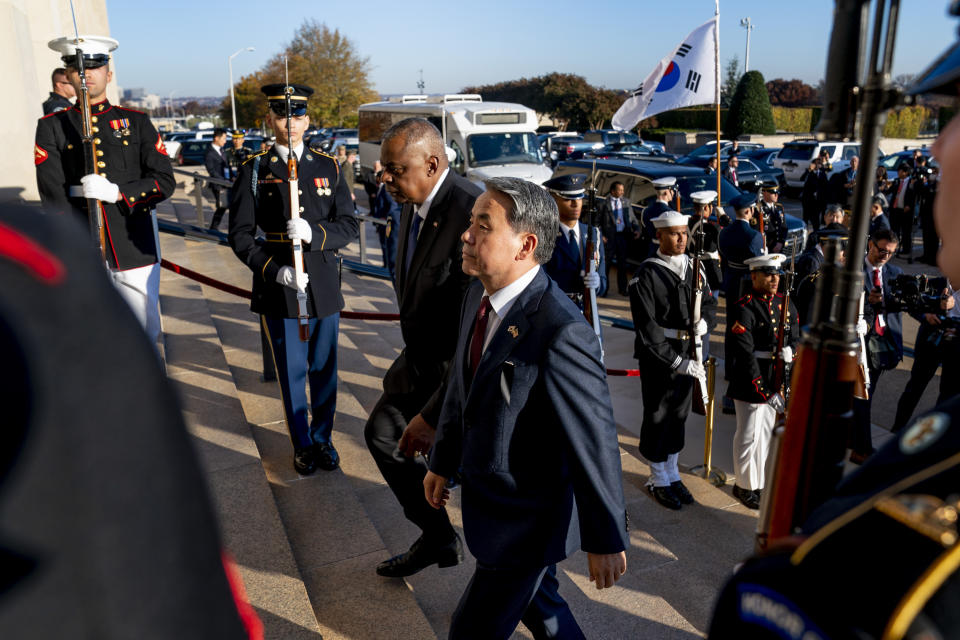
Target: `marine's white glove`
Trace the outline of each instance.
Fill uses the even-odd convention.
[[[312,242],[312,230],[308,222],[301,218],[287,220],[287,233],[291,240],[299,239],[301,242],[308,243]]]
[[[705,378],[705,368],[701,362],[687,358],[680,361],[680,363],[676,370],[678,374],[699,378]]]
[[[785,409],[785,401],[783,397],[780,393],[775,393],[767,402],[768,406],[769,406],[778,414],[784,413]]]
[[[859,336],[864,336],[868,334],[869,328],[867,322],[861,318],[857,323],[856,327],[856,331]]]
[[[95,174],[88,174],[81,178],[83,197],[88,198],[96,199],[102,202],[111,203],[115,203],[119,200],[120,194],[119,187],[102,176]]]
[[[295,270],[289,266],[282,266],[277,275],[276,281],[282,285],[298,291],[305,291],[309,280],[308,274],[305,271],[298,280]]]
[[[594,272],[585,274],[583,278],[584,286],[591,289],[598,290],[600,286],[600,277],[598,272],[594,271]]]
[[[788,346],[784,346],[782,349],[782,356],[784,364],[788,364],[792,363],[793,358],[793,354],[792,347]]]
[[[708,334],[708,326],[705,320],[701,318],[696,325],[695,331],[697,336],[702,336]]]

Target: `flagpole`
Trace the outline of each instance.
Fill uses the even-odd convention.
[[[722,210],[721,187],[721,145],[720,141],[721,137],[720,106],[720,77],[719,54],[719,0],[715,0],[715,16],[716,20],[714,41],[715,55],[715,100],[716,122],[717,164],[716,174],[718,201],[718,209],[717,213],[718,219]]]

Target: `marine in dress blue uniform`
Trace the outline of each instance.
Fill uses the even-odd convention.
[[[544,266],[544,270],[573,301],[582,309],[584,288],[588,285],[595,289],[595,295],[604,296],[608,286],[603,243],[595,226],[593,230],[580,220],[585,190],[584,186],[587,178],[586,174],[571,174],[547,180],[542,186],[553,196],[560,212],[558,230],[555,247],[550,260]],[[594,253],[599,263],[593,276],[585,275],[586,269],[584,258],[587,249],[588,233],[595,233]]]
[[[277,136],[277,143],[268,150],[252,156],[240,167],[236,194],[230,208],[229,241],[235,253],[253,272],[252,312],[260,313],[273,350],[287,423],[294,449],[294,467],[301,474],[310,474],[318,468],[334,469],[340,461],[331,439],[336,403],[337,367],[336,353],[339,313],[344,304],[340,289],[337,251],[357,238],[358,224],[347,184],[334,157],[305,146],[300,138],[309,122],[305,107],[313,89],[302,85],[292,85],[294,92],[291,102],[294,121],[294,153],[298,155],[300,226],[290,220],[284,84],[272,84],[262,88],[272,109],[269,118]],[[303,244],[303,265],[306,272],[310,334],[308,342],[298,339],[297,280],[292,268],[291,234],[297,234]],[[264,231],[266,242],[257,243],[257,229]],[[306,394],[307,379],[310,385],[309,401]]]

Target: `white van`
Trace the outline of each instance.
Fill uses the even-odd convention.
[[[444,95],[409,95],[394,97],[387,101],[364,104],[359,107],[359,150],[362,180],[370,184],[374,182],[373,165],[380,157],[380,143],[383,135],[390,126],[408,117],[422,117],[434,124],[442,133],[445,143],[456,154],[450,168],[479,185],[485,178],[505,176],[518,177],[540,184],[552,177],[552,170],[544,164],[536,134],[537,116],[532,109],[519,104],[499,102],[484,102],[478,94],[448,94]]]

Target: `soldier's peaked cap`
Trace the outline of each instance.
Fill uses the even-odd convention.
[[[314,93],[314,89],[308,86],[300,84],[273,83],[261,87],[261,92],[266,96],[270,109],[279,116],[284,116],[286,112],[286,98],[288,91],[290,96],[291,115],[296,116],[306,115],[307,103],[310,96]]]
[[[698,191],[690,194],[691,200],[696,204],[708,204],[715,201],[717,197],[717,191],[705,190],[703,191]]]
[[[107,64],[110,58],[109,54],[119,46],[118,41],[109,37],[90,35],[80,35],[79,38],[67,36],[54,39],[48,42],[48,47],[54,51],[61,54],[61,59],[66,66],[76,68],[78,47],[82,52],[84,68],[96,68]]]
[[[786,259],[785,254],[776,253],[772,254],[766,254],[746,259],[744,264],[748,265],[751,271],[759,271],[769,273],[782,273],[782,265]]]
[[[656,228],[687,227],[689,216],[676,211],[669,210],[650,220]]]
[[[652,181],[653,186],[657,190],[673,189],[676,184],[676,177],[663,177]]]
[[[570,174],[552,178],[544,182],[542,186],[549,192],[568,199],[580,199],[584,197],[585,189],[585,185],[587,178],[587,174]]]
[[[731,199],[728,203],[736,210],[741,210],[749,208],[756,203],[757,197],[755,193],[744,192],[739,195]]]
[[[765,192],[774,193],[779,193],[780,187],[778,182],[774,181],[767,181],[762,184],[761,190]]]

